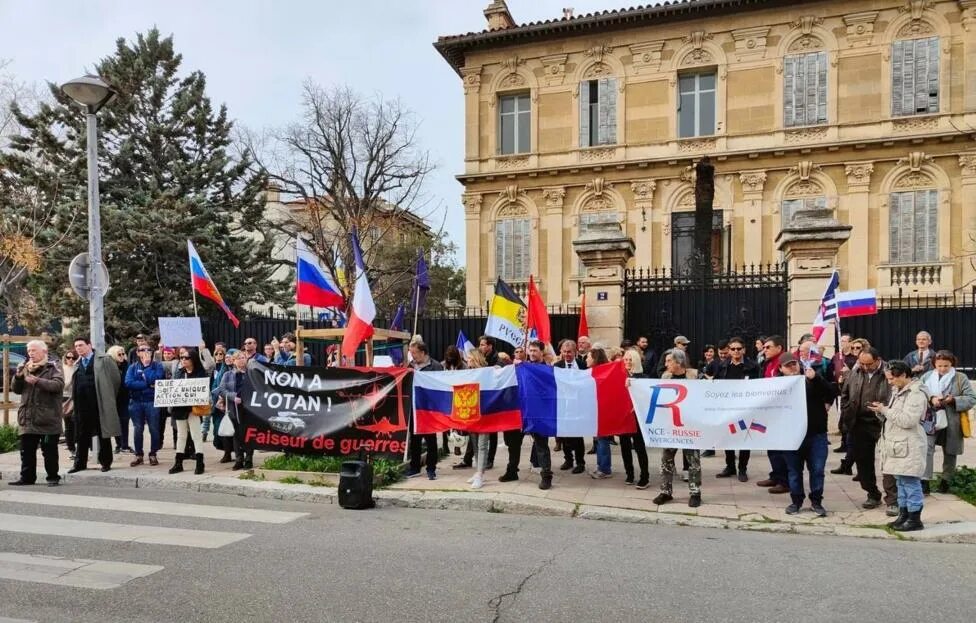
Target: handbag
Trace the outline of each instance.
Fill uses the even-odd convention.
[[[218,428],[217,435],[221,437],[233,437],[235,434],[235,427],[228,412],[221,420]]]
[[[959,412],[961,432],[963,438],[972,438],[973,421],[972,410],[968,410]],[[957,383],[957,395],[961,395],[962,391],[961,380],[958,375],[956,379]]]
[[[196,416],[203,417],[211,414],[211,406],[208,404],[204,405],[193,405],[191,408],[191,414]]]

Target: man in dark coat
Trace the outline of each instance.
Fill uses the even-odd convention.
[[[109,470],[113,461],[111,439],[122,434],[116,404],[116,400],[122,379],[116,362],[106,355],[95,353],[88,338],[79,336],[73,344],[79,359],[75,369],[72,391],[76,418],[77,449],[75,463],[68,473],[74,473],[87,469],[88,454],[92,447],[92,437],[98,437],[98,460],[104,473]]]
[[[18,412],[18,428],[20,439],[21,470],[20,479],[9,483],[13,486],[33,485],[37,480],[36,457],[38,446],[42,451],[48,486],[59,485],[58,441],[62,431],[62,394],[64,387],[64,380],[59,363],[48,359],[48,348],[44,342],[37,340],[27,343],[28,359],[18,367],[13,380],[13,391],[22,396]]]

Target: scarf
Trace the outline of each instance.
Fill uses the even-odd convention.
[[[931,396],[936,397],[943,397],[951,394],[951,383],[955,380],[956,374],[954,367],[950,367],[949,371],[940,377],[937,371],[934,370],[928,374],[925,384]],[[945,417],[945,410],[941,409],[936,413]]]

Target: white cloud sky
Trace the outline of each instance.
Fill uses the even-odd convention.
[[[482,11],[490,0],[115,0],[0,0],[0,58],[13,59],[8,70],[27,82],[61,82],[77,76],[114,51],[116,40],[157,26],[163,34],[173,34],[176,50],[184,55],[183,71],[200,70],[207,75],[210,99],[224,103],[238,123],[253,129],[282,125],[298,118],[301,83],[308,77],[322,85],[345,84],[365,94],[381,93],[385,98],[399,98],[421,121],[420,141],[439,166],[426,189],[447,211],[446,229],[460,246],[459,263],[463,264],[464,235],[463,212],[460,202],[461,186],[454,178],[463,166],[463,94],[460,79],[431,46],[438,36],[483,30],[486,24]],[[590,0],[508,0],[509,9],[518,23],[561,17],[563,6],[574,6],[577,14],[625,6]]]

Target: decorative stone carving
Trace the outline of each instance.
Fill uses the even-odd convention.
[[[683,182],[687,182],[689,184],[694,185],[696,180],[696,174],[694,166],[689,165],[684,168],[679,175],[679,180]]]
[[[822,25],[823,21],[823,18],[811,15],[805,15],[790,23],[791,28],[800,30],[803,35],[809,35],[812,31],[814,27]]]
[[[935,117],[910,117],[906,118],[894,119],[892,123],[893,130],[897,132],[912,132],[932,130],[938,128],[938,119]]]
[[[802,35],[790,44],[788,50],[789,52],[802,53],[822,49],[825,47],[820,38],[812,35]]]
[[[935,32],[935,30],[929,22],[921,19],[914,19],[900,28],[896,36],[899,38],[905,38],[929,35]]]
[[[904,13],[911,13],[912,20],[920,20],[925,9],[929,8],[930,4],[930,0],[908,0],[905,5],[899,8],[899,12]]]
[[[613,52],[609,42],[603,42],[586,49],[583,53],[585,56],[594,58],[599,62],[603,61],[604,56],[608,56]]]
[[[809,127],[785,132],[784,139],[787,144],[803,144],[821,141],[827,137],[827,127]]]
[[[710,63],[714,61],[713,55],[707,50],[703,48],[704,42],[712,39],[713,35],[702,30],[692,32],[682,40],[687,44],[692,45],[692,50],[685,55],[681,61],[681,66],[696,65]]]
[[[976,153],[969,153],[959,155],[959,165],[962,175],[966,177],[976,176]]]
[[[976,0],[958,0],[958,4],[961,12],[961,23],[965,31],[969,32],[973,24],[976,23]]]
[[[580,161],[585,162],[604,161],[612,159],[616,152],[616,148],[612,147],[603,147],[599,148],[593,148],[581,149],[579,152],[579,157]]]
[[[871,174],[873,173],[873,163],[869,162],[860,162],[858,163],[850,163],[845,166],[845,172],[849,187],[865,187],[869,186]]]
[[[935,186],[934,182],[930,176],[919,171],[915,171],[905,175],[898,179],[894,186],[897,189],[910,189],[930,187]]]
[[[483,195],[476,193],[464,193],[462,196],[462,202],[466,214],[472,215],[476,215],[480,214],[483,201]]]
[[[690,44],[695,48],[701,48],[705,41],[713,40],[713,35],[702,30],[692,32],[687,36],[683,38],[684,43]]]
[[[614,73],[611,67],[605,63],[601,62],[597,62],[587,68],[582,77],[585,79],[591,79],[612,76]]]
[[[511,71],[515,71],[521,65],[525,64],[525,59],[520,58],[516,55],[509,58],[502,61],[501,64],[502,67]]]
[[[792,175],[797,175],[801,181],[805,181],[809,179],[812,172],[819,171],[821,167],[809,161],[800,161],[796,167],[789,169],[788,173]]]
[[[499,193],[499,199],[509,204],[516,204],[520,196],[525,196],[526,192],[518,187],[518,185],[513,184],[508,186]]]
[[[676,204],[676,207],[680,208],[682,211],[686,209],[694,209],[696,204],[695,205],[694,189],[687,189]]]
[[[499,86],[503,88],[513,88],[525,86],[526,82],[525,78],[519,74],[512,72],[500,81]]]
[[[582,212],[597,212],[611,210],[613,207],[613,202],[609,196],[604,195],[602,196],[595,196],[588,199],[583,205],[580,210]]]
[[[559,211],[564,206],[564,202],[566,191],[564,187],[553,187],[543,189],[542,193],[547,209]]]
[[[632,54],[632,63],[635,74],[646,73],[653,73],[660,70],[662,58],[662,51],[665,44],[663,41],[644,43],[629,46]]]
[[[602,197],[606,190],[613,187],[613,183],[607,183],[603,177],[597,177],[585,185],[585,190],[592,192],[595,197]]]
[[[530,162],[529,156],[525,155],[521,156],[504,156],[496,157],[495,162],[496,169],[501,170],[509,170],[527,168]]]
[[[870,45],[873,38],[874,30],[874,25],[879,13],[878,11],[867,11],[847,15],[843,17],[847,33],[847,39],[849,47],[862,47]]]
[[[716,149],[717,143],[716,139],[712,138],[708,139],[683,140],[678,143],[679,151],[683,153],[692,153],[713,151]]]
[[[546,86],[557,86],[563,83],[565,76],[565,70],[566,62],[568,58],[568,54],[555,54],[540,58],[544,68],[544,78]]]
[[[653,180],[640,180],[631,183],[631,190],[634,196],[635,202],[651,202],[656,188],[656,182]]]
[[[464,94],[467,95],[472,93],[476,94],[479,93],[481,84],[481,66],[477,66],[475,67],[466,67],[461,69],[463,80]]]
[[[816,182],[808,179],[798,181],[791,185],[784,194],[784,197],[789,198],[820,196],[825,194],[824,189]]]
[[[739,177],[744,193],[761,193],[763,189],[767,176],[766,171],[747,171],[739,173]]]
[[[737,57],[739,61],[748,60],[756,60],[764,58],[766,52],[767,38],[770,29],[767,25],[758,27],[748,28],[731,31],[735,43],[735,49]]]
[[[919,151],[914,151],[909,153],[907,157],[899,159],[897,163],[899,166],[903,165],[907,165],[912,172],[918,172],[924,164],[932,162],[932,157],[927,155],[923,152]]]

